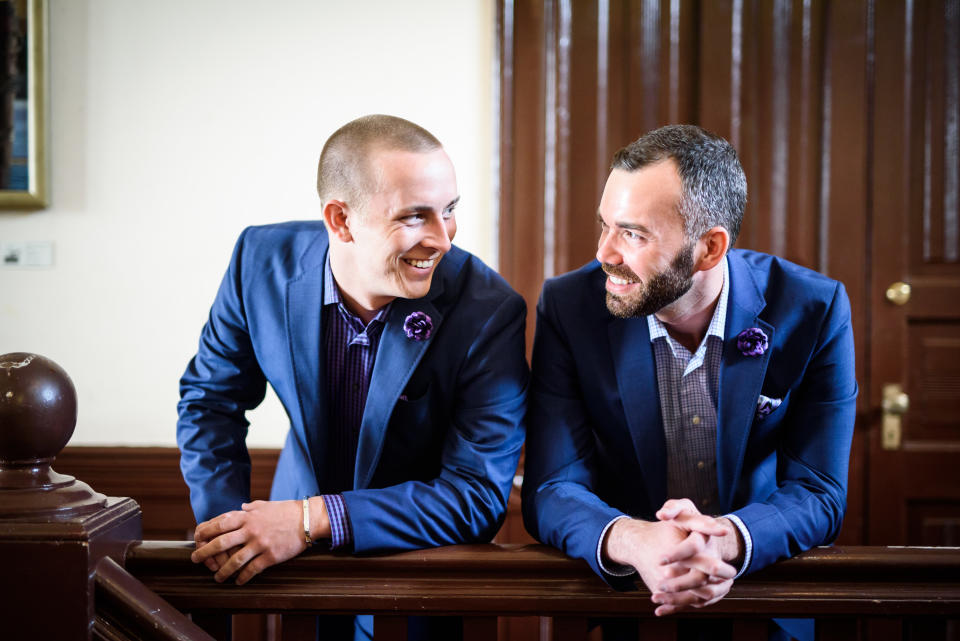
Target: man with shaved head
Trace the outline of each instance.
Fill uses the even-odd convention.
[[[498,275],[473,256],[453,246],[459,197],[453,166],[439,141],[425,129],[400,118],[375,114],[354,120],[336,131],[324,145],[317,172],[323,222],[294,222],[248,228],[240,237],[201,336],[199,349],[181,380],[178,432],[182,469],[197,520],[195,562],[205,563],[219,582],[233,578],[241,585],[269,566],[291,558],[319,540],[355,553],[385,552],[490,540],[501,524],[524,437],[523,420],[528,371],[524,355],[524,302]],[[270,501],[250,501],[246,411],[262,402],[267,384],[273,387],[292,423],[277,465]]]

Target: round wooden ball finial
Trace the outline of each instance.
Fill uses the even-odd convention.
[[[61,451],[73,434],[77,416],[77,401],[75,387],[66,372],[54,362],[42,356],[20,352],[0,355],[0,461],[23,461],[54,458]]]
[[[74,385],[64,370],[52,360],[36,354],[17,352],[0,355],[0,518],[70,518],[98,510],[106,503],[105,497],[95,492],[87,485],[70,476],[58,474],[50,468],[50,464],[68,442],[74,431],[77,415],[77,399]]]

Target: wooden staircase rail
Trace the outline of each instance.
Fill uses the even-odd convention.
[[[96,597],[96,613],[93,625],[94,638],[110,641],[140,640],[147,641],[214,641],[212,637],[192,622],[186,616],[154,593],[109,557],[105,557],[97,564],[94,574]]]

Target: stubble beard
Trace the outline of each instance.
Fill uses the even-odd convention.
[[[676,301],[691,289],[693,282],[693,260],[694,244],[689,244],[680,249],[666,270],[656,273],[644,283],[639,291],[629,296],[623,296],[606,292],[606,306],[611,314],[619,318],[628,318],[646,316],[657,312]],[[640,279],[633,272],[624,266],[605,265],[602,267],[608,274],[636,281]]]

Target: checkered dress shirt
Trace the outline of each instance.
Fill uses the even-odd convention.
[[[339,453],[335,459],[339,466],[335,473],[337,486],[343,490],[352,489],[358,439],[372,372],[380,339],[390,305],[384,306],[366,326],[361,319],[349,311],[343,303],[331,269],[328,255],[324,268],[323,335],[325,350],[325,375],[330,441],[328,445]],[[331,548],[352,546],[352,531],[345,504],[340,494],[323,495],[331,527]]]
[[[662,418],[667,450],[667,498],[690,498],[703,514],[717,514],[718,502],[716,459],[717,401],[729,286],[728,267],[724,258],[724,282],[708,329],[696,352],[692,353],[670,336],[662,323],[652,314],[646,317],[654,352]]]

